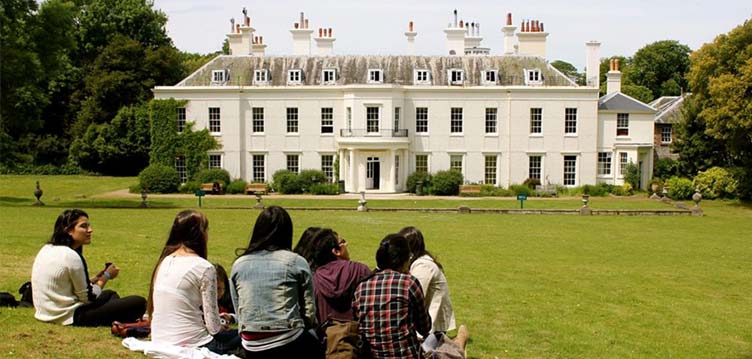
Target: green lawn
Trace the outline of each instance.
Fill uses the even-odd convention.
[[[458,322],[467,325],[472,335],[467,351],[471,358],[752,358],[752,275],[749,268],[752,263],[752,208],[737,202],[702,202],[706,217],[525,215],[381,212],[291,211],[297,237],[307,226],[331,226],[347,239],[352,258],[372,266],[378,241],[386,234],[412,224],[423,230],[429,248],[445,266]],[[92,195],[126,187],[133,179],[55,177],[61,190],[59,206],[31,207],[30,190],[8,190],[8,185],[21,179],[0,175],[0,291],[14,292],[30,275],[31,262],[40,246],[45,242],[63,205],[79,202],[89,212],[95,232],[92,244],[85,249],[92,267],[111,259],[123,269],[119,278],[107,286],[123,294],[147,294],[149,276],[178,209],[197,205],[194,199],[157,199],[167,208],[133,209],[103,208],[113,200],[91,199]],[[0,357],[18,358],[46,356],[83,357],[144,357],[124,350],[107,328],[91,329],[62,327],[35,322],[32,310],[0,308]],[[235,249],[245,246],[258,210],[217,208],[253,204],[252,198],[217,198],[209,198],[204,210],[210,221],[209,259],[230,267]],[[643,198],[620,199],[598,198],[592,205],[597,208],[671,208]],[[405,201],[384,201],[383,207],[456,207],[461,201]],[[287,206],[343,206],[336,200],[268,199]],[[561,200],[532,200],[525,204],[542,208],[570,208],[579,204],[577,199]],[[511,200],[471,199],[470,207],[519,205]],[[124,207],[137,205],[137,198],[117,201]],[[80,191],[87,199],[76,198]]]

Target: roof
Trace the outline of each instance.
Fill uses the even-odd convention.
[[[599,99],[598,111],[613,111],[636,112],[648,112],[653,113],[657,110],[651,106],[620,92],[615,92],[604,96]]]
[[[657,104],[652,107],[656,107],[658,111],[655,116],[655,122],[661,124],[671,124],[679,122],[681,115],[681,111],[684,100],[687,95],[683,95],[681,96],[664,96],[655,100],[650,104]]]
[[[268,69],[272,81],[266,86],[287,86],[286,70],[303,69],[303,85],[321,85],[321,70],[331,68],[337,69],[336,85],[367,84],[368,69],[382,69],[384,73],[384,84],[413,85],[413,72],[417,69],[430,69],[433,85],[447,86],[447,69],[464,69],[465,86],[481,85],[481,70],[498,70],[498,86],[524,86],[524,69],[540,69],[543,80],[542,86],[558,86],[577,87],[577,85],[557,71],[542,58],[523,56],[363,56],[349,55],[327,56],[247,56],[219,55],[175,86],[211,86],[211,73],[215,70],[229,70],[230,76],[225,86],[253,86],[252,80],[255,69]]]

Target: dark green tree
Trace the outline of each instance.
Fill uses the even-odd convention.
[[[649,44],[638,50],[632,58],[629,77],[632,83],[648,88],[655,97],[675,95],[680,95],[682,91],[687,89],[687,83],[685,76],[689,69],[690,63],[689,56],[691,52],[689,47],[674,40],[664,40]]]
[[[585,74],[578,72],[576,67],[570,63],[560,60],[555,61],[551,62],[551,66],[552,66],[574,81],[578,84],[583,85],[585,81]]]

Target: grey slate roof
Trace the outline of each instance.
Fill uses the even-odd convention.
[[[456,68],[464,70],[466,86],[481,85],[481,70],[498,70],[498,85],[505,86],[524,85],[524,69],[540,69],[543,77],[543,86],[562,86],[577,87],[577,85],[550,66],[544,59],[537,57],[509,56],[360,56],[350,55],[328,56],[239,56],[221,55],[214,59],[175,86],[211,86],[211,74],[213,70],[229,70],[229,79],[225,86],[253,86],[252,79],[255,69],[269,69],[271,76],[271,86],[287,86],[287,69],[302,69],[304,74],[303,85],[321,85],[321,69],[332,68],[338,69],[336,85],[367,84],[368,69],[383,69],[384,84],[413,85],[413,74],[415,69],[430,69],[432,78],[432,85],[447,86],[447,70]]]
[[[681,111],[682,105],[687,94],[682,96],[667,96],[661,97],[651,102],[651,106],[655,107],[657,111],[655,118],[655,122],[661,124],[669,124],[678,123],[681,117]]]
[[[598,107],[599,111],[613,111],[636,112],[655,112],[656,109],[642,102],[620,92],[616,92],[599,98],[599,105]]]

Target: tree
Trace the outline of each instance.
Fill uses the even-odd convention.
[[[685,177],[692,178],[700,171],[706,170],[714,166],[719,166],[726,167],[731,165],[732,161],[727,150],[722,142],[718,141],[706,133],[706,122],[699,116],[700,108],[695,95],[687,97],[684,101],[681,118],[680,122],[675,126],[675,131],[676,135],[672,144],[672,150],[678,154],[679,168],[681,174]]]
[[[655,42],[645,46],[638,50],[633,57],[630,66],[630,79],[632,83],[648,88],[655,97],[664,96],[680,95],[683,89],[687,90],[687,83],[685,77],[690,65],[689,55],[691,51],[689,47],[674,40],[664,40]]]
[[[654,98],[652,91],[644,86],[638,85],[632,82],[632,59],[624,56],[612,56],[614,57],[602,59],[600,63],[600,76],[601,80],[600,85],[600,92],[601,96],[605,95],[607,90],[607,74],[610,70],[610,62],[613,58],[619,60],[619,70],[622,74],[621,83],[621,92],[642,102],[647,103],[653,100]]]
[[[558,60],[551,62],[551,65],[558,70],[563,74],[568,77],[574,81],[578,84],[583,85],[585,80],[585,75],[577,71],[575,66],[567,62],[561,60]]]

